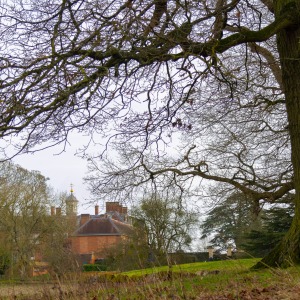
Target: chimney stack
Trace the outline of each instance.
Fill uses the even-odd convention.
[[[55,206],[51,206],[51,216],[54,216],[55,214]]]
[[[106,202],[106,212],[119,212],[119,202]]]
[[[121,213],[125,215],[127,215],[128,211],[127,207],[123,207],[125,206],[121,207]]]
[[[56,207],[56,215],[60,216],[61,214],[61,207]]]
[[[116,212],[124,216],[125,218],[127,215],[128,211],[127,207],[123,206],[118,202],[106,202],[106,213],[111,213]]]
[[[95,215],[98,215],[99,213],[99,206],[97,205],[95,205]]]

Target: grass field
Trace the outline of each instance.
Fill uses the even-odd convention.
[[[170,270],[167,266],[120,273],[101,272],[95,273],[74,274],[71,280],[59,280],[44,282],[28,282],[23,284],[0,282],[0,299],[9,300],[13,299],[30,300],[54,299],[67,300],[71,299],[96,300],[105,299],[109,300],[124,299],[189,299],[194,300],[198,299],[217,300],[229,299],[246,300],[252,299],[287,300],[300,299],[300,267],[295,267],[283,270],[275,269],[268,269],[251,272],[250,267],[256,263],[258,259],[244,259],[186,264],[173,266]]]

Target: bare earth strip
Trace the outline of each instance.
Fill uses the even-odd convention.
[[[73,291],[78,289],[78,285],[76,284],[63,285],[51,284],[42,284],[38,283],[40,284],[33,284],[11,285],[0,285],[0,299],[7,297],[21,296],[21,295],[25,296],[40,295],[49,295],[49,294],[53,296],[58,295],[63,292],[64,293],[73,290]]]

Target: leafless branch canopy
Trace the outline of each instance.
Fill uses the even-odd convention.
[[[258,199],[277,199],[287,191],[293,189],[288,135],[280,66],[274,37],[279,31],[299,23],[299,13],[291,4],[284,7],[275,19],[273,1],[205,0],[195,1],[137,0],[107,0],[102,1],[64,0],[15,2],[3,0],[1,4],[0,33],[2,43],[0,47],[0,137],[4,140],[3,153],[8,143],[13,144],[16,153],[32,151],[37,148],[67,142],[69,132],[75,130],[96,136],[101,135],[106,151],[100,155],[104,166],[107,153],[121,152],[121,166],[116,158],[107,161],[106,170],[95,162],[91,163],[91,171],[97,173],[88,178],[95,190],[121,190],[147,182],[154,184],[161,175],[168,175],[168,180],[163,176],[163,182],[182,187],[183,183],[190,184],[188,179],[197,177],[231,184]],[[103,176],[100,182],[95,183],[100,169]],[[181,146],[176,154],[171,142]],[[10,138],[18,135],[18,143]]]

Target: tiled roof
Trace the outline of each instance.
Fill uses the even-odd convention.
[[[95,216],[88,220],[88,221],[75,231],[74,235],[78,236],[97,235],[125,235],[130,233],[132,229],[131,230],[131,226],[127,224],[113,219],[109,217],[101,216]]]

